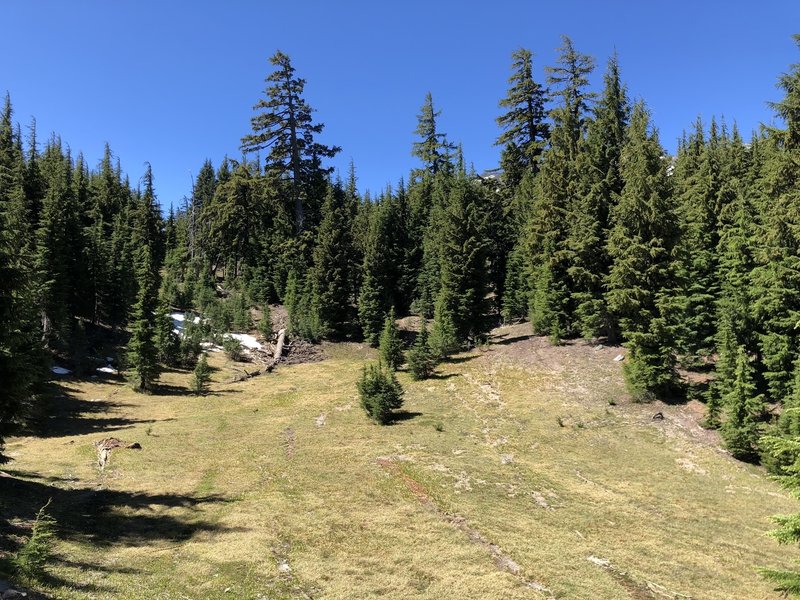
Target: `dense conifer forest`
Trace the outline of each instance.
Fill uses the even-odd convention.
[[[171,366],[196,367],[203,338],[224,332],[252,330],[250,308],[281,304],[289,310],[288,336],[313,342],[349,340],[384,346],[382,363],[365,370],[361,387],[393,390],[392,404],[403,395],[392,373],[399,343],[392,327],[395,318],[419,314],[428,323],[409,354],[415,378],[429,377],[434,364],[459,351],[485,343],[489,331],[502,322],[529,321],[534,334],[548,337],[553,346],[573,338],[624,344],[626,385],[636,401],[698,399],[706,405],[705,427],[719,429],[728,451],[739,460],[761,463],[793,489],[800,485],[800,63],[777,78],[782,97],[772,105],[782,125],[745,133],[721,117],[689,124],[673,157],[665,151],[645,101],[628,94],[622,59],[614,55],[601,67],[564,36],[557,64],[540,68],[531,52],[522,48],[511,54],[507,96],[499,99],[497,144],[502,150],[499,170],[476,173],[452,134],[439,128],[440,109],[430,92],[422,99],[412,152],[419,166],[376,195],[358,193],[356,164],[342,178],[325,162],[341,150],[318,141],[323,125],[304,97],[304,83],[286,54],[276,52],[239,156],[201,164],[189,198],[165,215],[157,197],[157,178],[150,166],[132,183],[109,145],[98,165],[90,165],[55,134],[42,142],[34,122],[24,129],[15,121],[11,96],[6,95],[0,122],[0,435],[7,436],[40,417],[53,364],[86,373],[99,348],[110,339],[124,347],[129,384],[144,393],[157,388],[160,370]],[[169,316],[175,309],[203,316],[178,337]],[[799,538],[798,516],[781,520],[777,539],[794,542]],[[786,589],[800,593],[800,578],[784,573],[769,573]],[[591,90],[588,75],[604,68],[602,88]],[[379,406],[372,415],[379,422],[385,419]]]

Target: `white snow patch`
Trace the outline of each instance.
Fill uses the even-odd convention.
[[[258,342],[254,336],[247,334],[233,333],[225,334],[225,337],[233,338],[239,341],[245,348],[252,349],[256,349],[260,350],[263,348],[262,344]]]
[[[65,368],[57,366],[55,366],[51,368],[51,372],[57,375],[66,375],[71,374],[71,371]]]
[[[106,366],[105,367],[101,367],[96,369],[97,372],[116,375],[118,374],[118,370],[113,368],[114,367]]]
[[[206,351],[215,352],[219,352],[223,351],[223,348],[211,342],[201,342],[201,347]]]
[[[173,324],[173,332],[179,335],[181,335],[183,331],[186,318],[186,314],[182,312],[175,312],[170,314]],[[201,320],[199,316],[195,315],[192,321],[195,324],[200,324]]]

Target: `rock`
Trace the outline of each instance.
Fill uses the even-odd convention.
[[[656,420],[659,421],[664,419],[664,416],[662,412],[657,412],[657,413],[653,415],[652,420]]]
[[[623,354],[618,354],[614,359],[614,361],[618,362],[623,361],[625,357]]]
[[[10,588],[3,592],[2,596],[2,600],[16,600],[24,598],[28,596],[27,592],[23,592],[12,588]]]
[[[606,568],[611,568],[611,562],[607,559],[597,557],[590,555],[587,560],[598,566]]]

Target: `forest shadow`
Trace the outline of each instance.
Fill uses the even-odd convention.
[[[458,377],[460,375],[457,373],[451,373],[443,374],[435,372],[429,375],[428,379],[437,380],[446,380],[454,377]]]
[[[91,488],[78,488],[66,489],[52,485],[44,479],[22,479],[32,474],[10,470],[7,475],[0,476],[0,542],[3,550],[14,551],[15,541],[31,532],[22,523],[30,523],[40,508],[51,501],[47,511],[56,519],[58,537],[63,540],[87,543],[100,547],[108,547],[116,545],[141,546],[165,541],[183,542],[202,532],[222,533],[245,530],[221,525],[202,519],[200,508],[205,505],[232,502],[220,494],[197,496],[181,494],[155,494]]]
[[[129,404],[112,402],[105,400],[87,400],[76,397],[71,389],[62,384],[60,388],[61,394],[52,396],[44,403],[41,411],[32,428],[28,433],[45,438],[60,437],[113,431],[130,427],[137,424],[157,422],[153,419],[134,419],[129,417],[109,416],[99,416],[118,408],[129,406]]]
[[[480,355],[474,354],[461,356],[453,357],[448,357],[442,360],[443,363],[450,364],[460,364],[468,362],[475,359],[479,358]]]
[[[231,390],[207,390],[199,396],[193,391],[187,387],[167,384],[157,384],[154,395],[167,397],[174,396],[186,397],[187,396],[195,397],[210,396],[220,396],[231,392]]]
[[[533,338],[535,334],[529,334],[510,337],[504,334],[500,336],[494,336],[491,341],[491,345],[508,345],[528,340]]]
[[[220,532],[243,531],[243,528],[231,528],[212,523],[200,517],[200,507],[205,503],[217,503],[231,501],[219,496],[190,496],[175,494],[144,494],[85,488],[66,489],[49,484],[60,479],[23,471],[12,471],[0,475],[0,550],[8,554],[0,560],[0,573],[7,578],[14,574],[9,558],[12,553],[18,551],[20,542],[30,536],[31,523],[39,509],[50,501],[48,513],[56,519],[56,538],[67,541],[86,542],[102,548],[109,548],[115,545],[145,546],[163,542],[184,542],[200,532]],[[44,585],[95,594],[101,597],[115,597],[120,592],[114,585],[102,579],[79,583],[54,574],[49,570],[39,578]],[[110,565],[76,561],[56,556],[50,564],[84,572],[135,575],[142,571],[123,565]],[[160,508],[169,509],[169,514],[153,514]],[[45,598],[33,592],[31,598]],[[183,514],[175,509],[185,508]]]

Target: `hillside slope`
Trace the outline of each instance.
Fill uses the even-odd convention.
[[[770,515],[796,511],[796,503],[758,468],[736,462],[719,450],[715,435],[698,428],[692,406],[634,405],[626,397],[616,348],[595,348],[579,343],[553,348],[523,325],[497,330],[490,349],[464,354],[441,366],[435,379],[418,383],[400,374],[407,393],[404,409],[395,425],[381,428],[369,422],[358,405],[354,383],[373,350],[352,344],[327,345],[325,362],[280,367],[276,372],[239,383],[228,383],[234,366],[220,354],[212,354],[213,394],[199,399],[184,392],[190,373],[167,372],[161,395],[136,395],[119,380],[64,381],[59,417],[54,419],[48,436],[11,439],[7,477],[0,477],[0,510],[12,537],[24,534],[27,521],[50,497],[60,525],[58,555],[47,590],[57,598],[436,598],[778,598],[754,570],[759,565],[790,567],[796,553],[766,537]],[[105,470],[99,471],[93,442],[112,436],[142,445],[142,450],[115,449]]]

